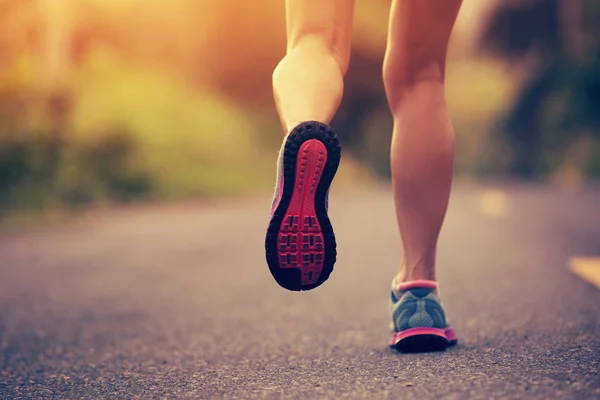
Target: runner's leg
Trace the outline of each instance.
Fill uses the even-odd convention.
[[[403,244],[403,259],[401,264],[400,281],[436,280],[436,250],[438,238],[448,205],[453,172],[454,134],[445,99],[444,86],[445,62],[448,41],[462,0],[392,0],[387,48],[384,62],[383,77],[390,108],[394,118],[394,126],[391,150],[391,166],[397,218]]]

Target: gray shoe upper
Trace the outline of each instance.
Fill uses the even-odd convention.
[[[444,329],[448,327],[448,323],[444,309],[438,297],[435,293],[435,289],[417,288],[413,288],[400,292],[392,288],[390,309],[392,320],[392,327],[393,331],[398,332],[408,329],[420,327]]]

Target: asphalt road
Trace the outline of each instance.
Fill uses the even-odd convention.
[[[308,398],[591,399],[600,397],[600,290],[570,273],[565,265],[571,256],[600,256],[600,188],[565,191],[539,186],[505,185],[500,192],[487,192],[481,187],[459,184],[455,188],[440,245],[439,272],[441,295],[460,341],[457,347],[442,353],[401,355],[387,348],[389,283],[401,256],[390,194],[386,189],[331,192],[330,209],[339,244],[339,260],[329,281],[312,292],[288,292],[275,285],[264,262],[263,237],[271,198],[263,198],[106,212],[73,225],[34,232],[0,236],[0,399]]]

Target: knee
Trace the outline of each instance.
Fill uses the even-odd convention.
[[[424,82],[437,82],[443,85],[445,69],[445,55],[437,57],[415,52],[407,53],[401,56],[397,56],[390,51],[386,56],[383,65],[382,73],[384,85],[390,106],[393,106],[399,102],[405,94],[418,88]]]

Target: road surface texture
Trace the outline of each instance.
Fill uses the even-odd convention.
[[[78,224],[29,233],[4,234],[0,238],[0,398],[43,399],[281,398],[526,399],[600,399],[600,290],[569,272],[567,264],[571,256],[600,256],[600,188],[587,188],[571,191],[513,184],[497,186],[494,191],[464,183],[456,185],[440,243],[439,272],[441,295],[460,341],[457,347],[441,353],[401,355],[387,348],[389,283],[401,258],[390,191],[383,189],[331,192],[330,209],[339,245],[339,258],[329,282],[310,292],[289,292],[277,287],[264,262],[263,243],[271,198],[264,198],[108,212]]]

